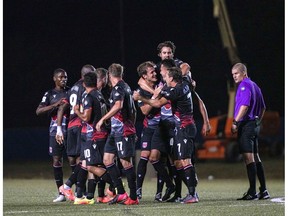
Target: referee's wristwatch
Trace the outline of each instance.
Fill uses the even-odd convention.
[[[237,127],[239,126],[239,122],[234,119],[233,118],[233,123],[231,123]]]

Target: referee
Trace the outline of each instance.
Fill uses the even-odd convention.
[[[258,137],[260,130],[260,123],[263,117],[266,108],[261,89],[248,77],[246,65],[237,62],[232,68],[232,75],[235,82],[238,86],[235,98],[234,117],[233,123],[231,129],[232,133],[238,133],[238,139],[240,150],[243,156],[247,171],[250,186],[247,192],[240,198],[237,200],[251,200],[266,199],[270,198],[269,192],[267,191],[264,171],[263,166],[258,153]],[[260,192],[256,194],[256,176],[258,177],[260,185]]]

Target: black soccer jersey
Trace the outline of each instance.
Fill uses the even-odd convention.
[[[53,104],[57,102],[62,98],[67,98],[67,93],[68,89],[61,90],[59,91],[55,89],[50,89],[52,90],[47,91],[42,98],[41,102],[40,102],[39,106],[48,106]],[[57,112],[58,108],[57,107],[55,108],[49,112],[49,115],[51,118],[49,132],[50,130],[50,136],[55,136],[57,131]],[[63,134],[67,132],[67,117],[68,119],[67,113],[63,115],[62,124],[62,130]]]
[[[171,101],[172,111],[176,120],[178,126],[184,127],[187,125],[194,123],[193,116],[193,110],[192,95],[189,87],[187,83],[185,82],[181,82],[183,83],[179,83],[174,87],[170,87],[161,92],[166,99]]]
[[[83,86],[83,80],[81,79],[75,83],[68,93],[68,98],[70,106],[70,114],[68,128],[70,128],[76,126],[81,126],[81,120],[74,111],[74,107],[76,104],[81,105],[82,103],[82,95],[85,91],[85,89]]]
[[[149,114],[145,116],[143,123],[144,128],[148,128],[146,127],[152,128],[156,128],[160,121],[160,108],[152,108],[149,113]],[[141,96],[145,97],[146,98],[151,98],[153,96],[150,92],[143,90],[140,86],[137,90]],[[145,104],[141,101],[138,101],[138,106],[140,107],[144,105]]]
[[[83,105],[84,110],[88,109],[92,109],[91,118],[89,122],[86,123],[93,129],[93,135],[92,140],[100,139],[104,139],[107,138],[108,133],[108,129],[105,124],[102,125],[101,130],[102,131],[96,131],[95,127],[98,121],[107,113],[107,109],[105,101],[103,95],[96,89],[88,93],[84,100]]]
[[[161,107],[161,120],[164,121],[174,122],[175,120],[173,114],[171,105],[171,101],[169,100],[168,99],[168,103],[167,103]],[[169,88],[165,83],[161,91],[161,94],[164,94]]]
[[[117,112],[111,119],[111,133],[115,136],[126,136],[137,133],[134,124],[134,115],[136,114],[136,110],[134,102],[132,96],[132,92],[130,88],[127,83],[126,83],[122,80],[120,80],[112,89],[109,100],[110,106],[112,108],[116,101],[123,101],[123,105],[122,109]]]

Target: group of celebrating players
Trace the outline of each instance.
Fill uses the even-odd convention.
[[[161,60],[158,64],[148,61],[141,63],[137,68],[139,78],[137,91],[132,92],[130,87],[123,79],[123,65],[112,63],[107,70],[103,68],[95,68],[91,65],[84,65],[81,71],[81,79],[70,88],[67,87],[67,72],[62,69],[55,69],[53,76],[55,87],[45,93],[36,111],[37,115],[47,113],[51,116],[49,148],[49,153],[53,159],[53,166],[55,181],[60,194],[52,202],[62,202],[68,199],[77,204],[92,204],[96,202],[113,204],[118,203],[126,205],[137,205],[142,197],[142,188],[146,172],[148,160],[152,165],[157,173],[157,188],[155,200],[161,202],[198,203],[199,198],[196,188],[198,181],[195,169],[195,146],[194,142],[197,131],[193,115],[193,103],[197,103],[203,119],[203,125],[201,133],[205,135],[211,131],[207,111],[205,105],[195,90],[195,81],[191,78],[190,65],[174,57],[176,47],[172,41],[166,41],[159,44],[157,48]],[[140,158],[135,168],[135,143],[137,138],[135,125],[136,117],[135,100],[144,116],[142,133],[140,138],[141,150]],[[64,184],[62,167],[64,150],[66,152],[72,172]],[[122,179],[122,174],[126,177],[130,194],[126,192]],[[187,188],[187,195],[182,198],[182,181]],[[96,184],[99,196],[95,199]],[[162,197],[164,182],[167,185]],[[72,189],[72,185],[76,186],[76,194]]]

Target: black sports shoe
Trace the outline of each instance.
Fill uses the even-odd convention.
[[[160,192],[156,194],[154,200],[160,202],[162,202],[162,193]]]
[[[167,200],[167,202],[181,202],[181,196],[175,195],[173,197]]]
[[[262,192],[261,191],[255,195],[259,198],[257,199],[269,199],[270,197],[270,195],[267,189]]]
[[[243,194],[243,197],[236,199],[239,200],[258,200],[258,198],[256,194],[252,195],[247,192]]]
[[[170,187],[167,187],[166,191],[163,197],[162,196],[162,201],[165,201],[169,199],[171,195],[175,192],[175,185],[174,185]]]

